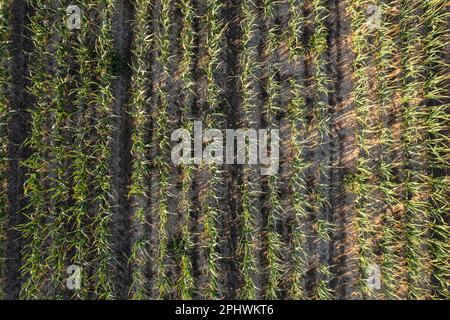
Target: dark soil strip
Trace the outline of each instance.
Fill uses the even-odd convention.
[[[113,105],[113,128],[111,146],[111,157],[110,170],[112,178],[112,214],[111,235],[112,249],[115,255],[114,266],[114,297],[121,299],[127,298],[130,282],[130,272],[128,264],[128,258],[131,254],[129,233],[130,227],[130,204],[127,197],[131,174],[131,117],[126,111],[126,106],[130,98],[129,90],[131,79],[131,56],[130,51],[132,40],[132,31],[131,22],[133,18],[133,8],[129,0],[120,0],[116,2],[116,12],[112,21],[115,57],[113,68],[116,76],[111,86],[115,101]]]
[[[203,293],[208,281],[206,273],[202,272],[207,264],[206,252],[206,244],[204,244],[202,237],[204,230],[205,215],[203,210],[202,200],[203,186],[207,186],[208,180],[207,173],[205,167],[200,165],[195,168],[193,179],[193,207],[194,205],[193,219],[194,223],[192,231],[193,237],[193,271],[195,287],[195,299],[205,299]],[[203,18],[206,9],[205,5],[205,1],[199,0],[194,0],[193,4],[197,14],[198,18],[194,20],[194,28],[196,35],[196,54],[198,60],[194,70],[194,79],[195,83],[194,88],[195,92],[195,96],[193,108],[193,118],[196,121],[203,121],[203,130],[205,130],[205,117],[207,113],[205,106],[205,86],[206,84],[204,72],[201,65],[207,62],[200,63],[205,59],[206,42],[205,38],[208,31],[205,26],[205,22]]]
[[[227,128],[236,128],[238,123],[238,119],[236,119],[240,102],[237,93],[237,79],[239,71],[239,40],[241,37],[241,29],[239,23],[240,0],[227,1],[227,6],[224,12],[224,20],[229,22],[226,37],[227,44],[226,53],[226,78],[227,82],[226,87],[226,97],[228,105]],[[228,250],[226,258],[229,260],[228,264],[228,268],[223,271],[227,273],[227,291],[225,294],[225,299],[231,299],[236,297],[236,291],[239,286],[238,281],[238,275],[239,273],[237,259],[237,250],[239,231],[236,225],[237,217],[237,213],[239,205],[238,200],[238,185],[240,185],[240,175],[239,166],[232,165],[227,168],[227,177],[228,189],[227,200],[229,208],[228,215],[226,218],[227,226],[225,231],[228,241]]]
[[[200,208],[197,190],[200,188],[195,170],[193,170],[191,197],[192,205],[192,210],[190,218],[191,222],[189,228],[190,233],[192,236],[192,241],[194,245],[193,251],[191,255],[192,267],[192,272],[194,279],[194,283],[198,283],[199,271],[200,266],[197,260],[197,253],[195,250],[195,245],[198,241],[197,227],[197,221],[199,217],[199,212]],[[193,30],[195,34],[193,50],[193,59],[192,76],[194,83],[193,88],[194,92],[198,92],[199,88],[198,80],[200,76],[199,68],[200,52],[200,28],[199,5],[198,0],[192,0],[193,8],[196,14],[195,18],[193,20]],[[191,108],[191,119],[195,119],[198,120],[200,111],[198,107],[198,97],[195,93],[194,95]],[[195,285],[194,294],[194,299],[198,298],[198,287]]]
[[[28,76],[29,54],[33,50],[33,45],[30,39],[30,32],[27,28],[29,17],[33,15],[33,10],[27,4],[25,0],[15,0],[12,6],[12,38],[11,45],[12,67],[12,94],[9,108],[12,112],[8,125],[9,145],[8,152],[9,156],[8,179],[8,198],[9,206],[8,211],[6,252],[5,271],[6,282],[5,291],[7,299],[18,299],[22,281],[20,277],[21,251],[25,244],[25,240],[16,228],[25,222],[25,217],[20,213],[26,205],[24,194],[23,185],[26,178],[26,169],[19,163],[30,155],[30,149],[22,145],[31,131],[30,124],[30,115],[27,111],[33,104],[33,98],[28,94],[26,89],[29,84]]]
[[[257,217],[257,225],[261,234],[259,253],[259,280],[261,284],[259,287],[259,293],[260,297],[265,297],[267,293],[267,289],[269,278],[269,271],[270,265],[267,257],[269,241],[267,236],[269,232],[268,219],[269,211],[266,205],[269,197],[269,192],[268,177],[259,174],[259,181],[260,187],[259,201],[261,205],[259,213]],[[258,45],[258,62],[260,65],[261,70],[259,71],[261,74],[259,78],[260,82],[260,99],[259,103],[261,111],[259,117],[259,128],[266,128],[268,123],[266,106],[268,102],[268,93],[270,77],[274,75],[268,74],[271,56],[266,54],[266,47],[268,43],[268,30],[270,27],[268,19],[264,15],[263,9],[260,7],[258,11],[260,19]]]
[[[305,131],[305,136],[306,142],[305,147],[306,151],[305,158],[306,163],[311,164],[314,160],[314,149],[313,142],[317,140],[310,137],[313,133],[314,129],[312,113],[313,104],[312,95],[312,86],[313,68],[311,55],[308,51],[311,39],[314,33],[312,21],[312,11],[311,3],[303,3],[302,8],[303,14],[305,18],[304,31],[302,42],[303,47],[306,48],[306,54],[303,62],[305,95],[305,101],[307,129]],[[306,262],[307,268],[305,276],[305,290],[308,297],[312,295],[316,273],[313,264],[313,258],[315,253],[314,242],[314,236],[312,230],[314,217],[309,206],[307,208],[308,215],[305,224],[305,229],[307,233],[307,240],[305,246],[307,260]],[[310,196],[314,187],[314,181],[312,181],[312,168],[315,166],[310,166],[306,171],[306,178],[305,178],[307,194],[306,193],[307,204],[311,201]]]
[[[172,24],[170,33],[171,45],[170,50],[172,58],[170,64],[170,74],[174,75],[167,80],[167,90],[169,94],[169,106],[167,110],[171,127],[174,130],[181,127],[180,122],[178,98],[179,93],[182,92],[182,88],[179,77],[179,66],[181,62],[181,50],[180,33],[182,29],[182,16],[180,7],[177,2],[173,6],[172,13],[173,11]],[[166,272],[172,287],[170,295],[170,299],[177,299],[176,292],[176,285],[179,274],[177,266],[179,258],[179,250],[177,233],[179,235],[180,222],[176,213],[178,209],[178,196],[180,193],[180,189],[176,182],[178,178],[178,173],[169,156],[168,161],[169,165],[174,169],[170,173],[169,202],[169,214],[167,220],[166,228],[169,238],[169,246],[168,248]]]
[[[333,214],[334,210],[333,205],[333,194],[336,192],[334,182],[334,175],[338,173],[338,169],[334,165],[337,157],[336,150],[337,141],[334,126],[335,116],[338,98],[337,86],[333,81],[328,98],[328,102],[330,107],[330,133],[327,150],[328,154],[329,168],[327,168],[328,175],[327,180],[327,185],[329,182],[328,197],[330,204],[329,211],[327,214],[327,219],[333,226]],[[326,3],[327,7],[330,11],[330,15],[327,19],[328,31],[328,37],[327,42],[329,63],[327,68],[328,77],[334,81],[338,82],[342,79],[337,79],[338,67],[338,60],[339,56],[338,51],[338,43],[340,35],[340,17],[337,8],[338,3],[337,0],[331,0]],[[327,255],[326,259],[327,265],[329,265],[332,276],[330,284],[330,289],[334,292],[336,289],[336,282],[333,261],[333,241],[327,243]],[[331,240],[333,240],[333,230],[331,230]]]
[[[331,133],[332,137],[330,146],[331,152],[330,177],[330,202],[332,218],[333,219],[335,199],[333,195],[338,187],[340,173],[338,168],[335,167],[335,163],[339,156],[338,142],[339,142],[337,133],[335,131],[336,127],[334,125],[338,103],[342,103],[342,97],[339,97],[339,91],[342,79],[342,75],[338,67],[339,60],[337,59],[341,58],[338,46],[340,34],[341,21],[339,19],[339,13],[336,8],[338,4],[336,0],[331,0],[328,4],[329,8],[332,13],[329,18],[330,27],[328,43],[330,54],[330,60],[331,62],[329,67],[330,77],[336,81],[330,97],[331,117]],[[330,271],[331,271],[334,277],[331,282],[331,287],[336,293],[337,289],[337,267],[332,264]],[[335,247],[334,240],[340,237],[340,233],[332,233],[332,240],[330,258],[334,261]],[[342,184],[342,176],[341,179]]]
[[[355,214],[352,204],[355,196],[345,188],[345,178],[353,173],[357,156],[355,138],[355,110],[352,100],[352,71],[353,53],[349,42],[351,20],[345,8],[349,5],[348,1],[339,2],[335,0],[335,6],[331,13],[336,15],[336,57],[337,61],[335,89],[336,93],[336,105],[333,114],[334,119],[333,130],[334,138],[333,159],[332,190],[330,199],[336,231],[332,238],[332,256],[334,268],[335,282],[333,286],[336,290],[335,295],[337,299],[346,299],[355,298],[358,277],[357,252],[357,245],[353,225]]]

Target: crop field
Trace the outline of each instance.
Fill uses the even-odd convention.
[[[450,73],[449,1],[439,0],[0,0],[0,299],[450,299],[449,113]],[[210,128],[225,135],[226,129],[242,130],[279,129],[279,138],[271,137],[267,155],[279,153],[276,170],[263,174],[264,165],[256,163],[230,164],[197,160],[173,163],[174,131],[180,129],[193,134],[200,120],[204,131]],[[210,147],[212,141],[204,135],[193,152]],[[251,139],[246,137],[243,150],[250,150]]]

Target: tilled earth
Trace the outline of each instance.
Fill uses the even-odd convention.
[[[445,1],[382,1],[294,0],[264,1],[154,0],[44,1],[2,0],[1,101],[1,175],[0,298],[64,298],[169,299],[240,298],[269,299],[448,298],[448,183],[448,139],[443,138],[443,149],[432,149],[437,136],[448,137],[447,19],[426,20],[433,4],[442,18],[448,17]],[[192,129],[194,119],[203,121],[203,129],[278,128],[280,132],[279,172],[261,176],[258,165],[174,165],[170,159],[172,131],[178,128]],[[66,9],[70,4],[82,7],[81,30],[69,30],[66,25]],[[372,3],[383,9],[379,29],[366,28],[367,9]],[[80,289],[70,290],[66,281],[70,264],[81,267]],[[365,279],[372,277],[369,268],[379,268],[381,287],[371,287]],[[438,52],[430,54],[434,43],[426,36],[440,26],[444,31],[436,34]],[[429,93],[432,80],[439,84],[434,95]],[[433,110],[445,110],[444,115],[433,119]]]

